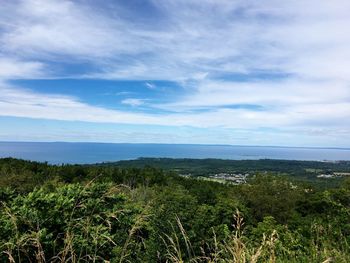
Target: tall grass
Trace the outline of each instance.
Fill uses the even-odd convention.
[[[245,263],[248,262],[254,263],[259,262],[260,259],[268,260],[263,262],[269,262],[273,263],[276,262],[275,249],[275,244],[278,238],[276,231],[274,231],[269,237],[264,236],[259,247],[251,247],[246,244],[243,237],[243,228],[244,222],[241,214],[238,210],[234,216],[234,230],[226,240],[217,240],[215,232],[213,229],[213,244],[207,244],[207,246],[212,248],[209,255],[205,255],[204,248],[200,250],[204,253],[201,255],[195,255],[190,240],[183,227],[179,218],[176,218],[177,225],[180,235],[175,231],[172,236],[166,235],[164,239],[167,249],[167,255],[168,262],[176,263],[191,262],[206,262],[210,263],[225,262]],[[182,240],[185,244],[186,249],[184,252],[180,245]]]
[[[349,247],[345,237],[338,241],[342,249],[335,249],[336,245],[329,240],[326,236],[320,236],[326,234],[321,226],[315,224],[312,226],[314,233],[312,240],[307,252],[296,255],[294,251],[289,250],[281,244],[277,230],[273,230],[269,235],[263,234],[261,241],[257,244],[251,242],[244,234],[244,221],[241,213],[237,210],[234,216],[234,229],[226,240],[217,240],[215,232],[213,229],[213,240],[211,244],[206,244],[206,246],[211,248],[210,253],[206,253],[204,248],[201,249],[203,255],[194,255],[190,240],[183,227],[179,218],[176,219],[178,231],[174,230],[172,235],[165,235],[164,241],[167,249],[166,257],[168,262],[176,263],[193,262],[218,263],[222,262],[243,263],[256,263],[261,262],[278,263],[289,262],[298,263],[302,262],[309,263],[323,263],[338,262],[343,263],[350,262],[350,258]],[[181,245],[181,241],[187,245],[185,251]]]
[[[134,237],[147,219],[149,211],[149,206],[144,206],[139,214],[135,216],[134,223],[130,222],[130,228],[126,237],[121,237],[110,235],[112,228],[116,226],[116,222],[120,221],[119,217],[125,213],[131,213],[127,208],[112,208],[104,212],[95,213],[101,203],[96,202],[93,206],[88,202],[95,201],[90,198],[91,190],[94,186],[93,182],[89,182],[74,195],[74,204],[68,217],[64,232],[58,234],[49,245],[52,249],[53,256],[49,256],[44,253],[48,246],[45,242],[47,236],[46,229],[42,227],[39,223],[35,223],[37,218],[31,218],[31,220],[8,207],[6,203],[1,203],[1,209],[6,218],[6,224],[10,224],[9,229],[12,229],[6,241],[0,239],[0,262],[1,260],[1,255],[5,255],[8,262],[14,263],[31,262],[37,262],[41,263],[48,262],[70,263],[87,262],[106,262],[106,258],[101,255],[100,250],[104,248],[120,248],[118,262],[125,262],[129,261],[129,255],[133,249],[131,246]],[[125,186],[109,186],[106,190],[100,197],[101,202],[112,198],[119,194],[129,191]],[[88,214],[81,214],[80,209],[86,209],[88,205],[90,209]],[[120,244],[121,239],[125,239],[124,244]],[[22,209],[21,213],[26,213]]]
[[[103,191],[99,190],[95,193],[95,184],[91,182],[84,186],[71,189],[80,191],[75,193],[72,207],[69,211],[68,221],[64,231],[48,240],[48,231],[37,220],[30,220],[22,214],[16,212],[5,203],[1,203],[2,215],[11,230],[8,240],[0,240],[0,251],[6,261],[12,263],[36,262],[43,263],[49,262],[58,263],[101,262],[109,262],[113,253],[113,262],[143,262],[156,262],[149,259],[143,261],[141,253],[148,249],[143,239],[142,232],[144,228],[149,222],[152,215],[149,203],[144,203],[137,212],[131,213],[129,208],[125,205],[120,207],[114,205],[105,211],[99,212],[99,206],[114,204],[112,200],[122,194],[129,194],[135,207],[139,190],[123,186],[108,185]],[[289,262],[322,263],[338,262],[343,263],[350,262],[350,250],[346,235],[337,235],[337,241],[333,237],[332,227],[314,223],[311,227],[311,239],[303,251],[295,252],[287,242],[293,243],[293,236],[286,240],[281,237],[288,235],[281,228],[277,226],[268,233],[263,233],[258,242],[253,242],[246,230],[244,219],[241,213],[237,210],[233,217],[232,230],[226,238],[219,240],[213,228],[208,230],[213,237],[200,248],[194,248],[191,241],[191,237],[181,222],[181,218],[176,216],[171,232],[161,234],[158,239],[164,243],[165,249],[159,257],[173,263],[220,263],[224,262],[241,263],[254,263],[265,262],[276,263]],[[129,220],[126,229],[118,235],[111,235],[113,229]],[[88,207],[88,213],[80,214],[80,212]],[[100,201],[91,204],[97,197]],[[141,199],[148,199],[142,194]],[[24,224],[29,229],[23,229]],[[43,195],[49,198],[50,194]],[[106,251],[105,255],[100,251]]]

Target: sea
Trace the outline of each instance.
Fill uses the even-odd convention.
[[[210,158],[240,160],[251,159],[276,159],[295,160],[330,161],[350,160],[350,148],[318,148],[296,147],[256,146],[213,145],[171,144],[143,144],[121,143],[77,143],[55,142],[0,142],[0,158],[11,157],[34,161],[47,162],[51,164],[89,164],[114,161],[135,159],[144,157],[161,158],[197,158],[199,159]]]

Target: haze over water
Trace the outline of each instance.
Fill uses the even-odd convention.
[[[46,161],[53,164],[70,163],[88,164],[102,162],[134,159],[142,157],[150,157],[161,158],[165,157],[174,158],[211,158],[240,160],[247,159],[276,159],[299,160],[331,161],[344,160],[350,160],[350,149],[330,148],[301,148],[262,146],[241,146],[219,145],[158,144],[134,144],[92,143],[70,143],[56,142],[52,143],[46,142],[0,142],[0,157],[11,157],[43,162]]]

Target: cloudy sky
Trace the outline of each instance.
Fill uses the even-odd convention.
[[[187,143],[253,145],[319,146],[350,147],[350,1],[346,0],[163,0],[95,1],[91,0],[0,0],[0,141],[70,141]]]

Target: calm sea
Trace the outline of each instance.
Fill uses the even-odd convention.
[[[306,148],[272,147],[240,146],[216,145],[190,145],[168,144],[124,144],[102,143],[68,143],[56,142],[52,143],[40,142],[0,142],[0,157],[12,157],[37,161],[46,161],[53,164],[70,163],[85,164],[101,162],[135,159],[141,157],[159,157],[182,158],[208,158],[231,159],[241,160],[242,159],[266,159],[310,160],[325,161],[350,160],[350,149],[328,148]]]

